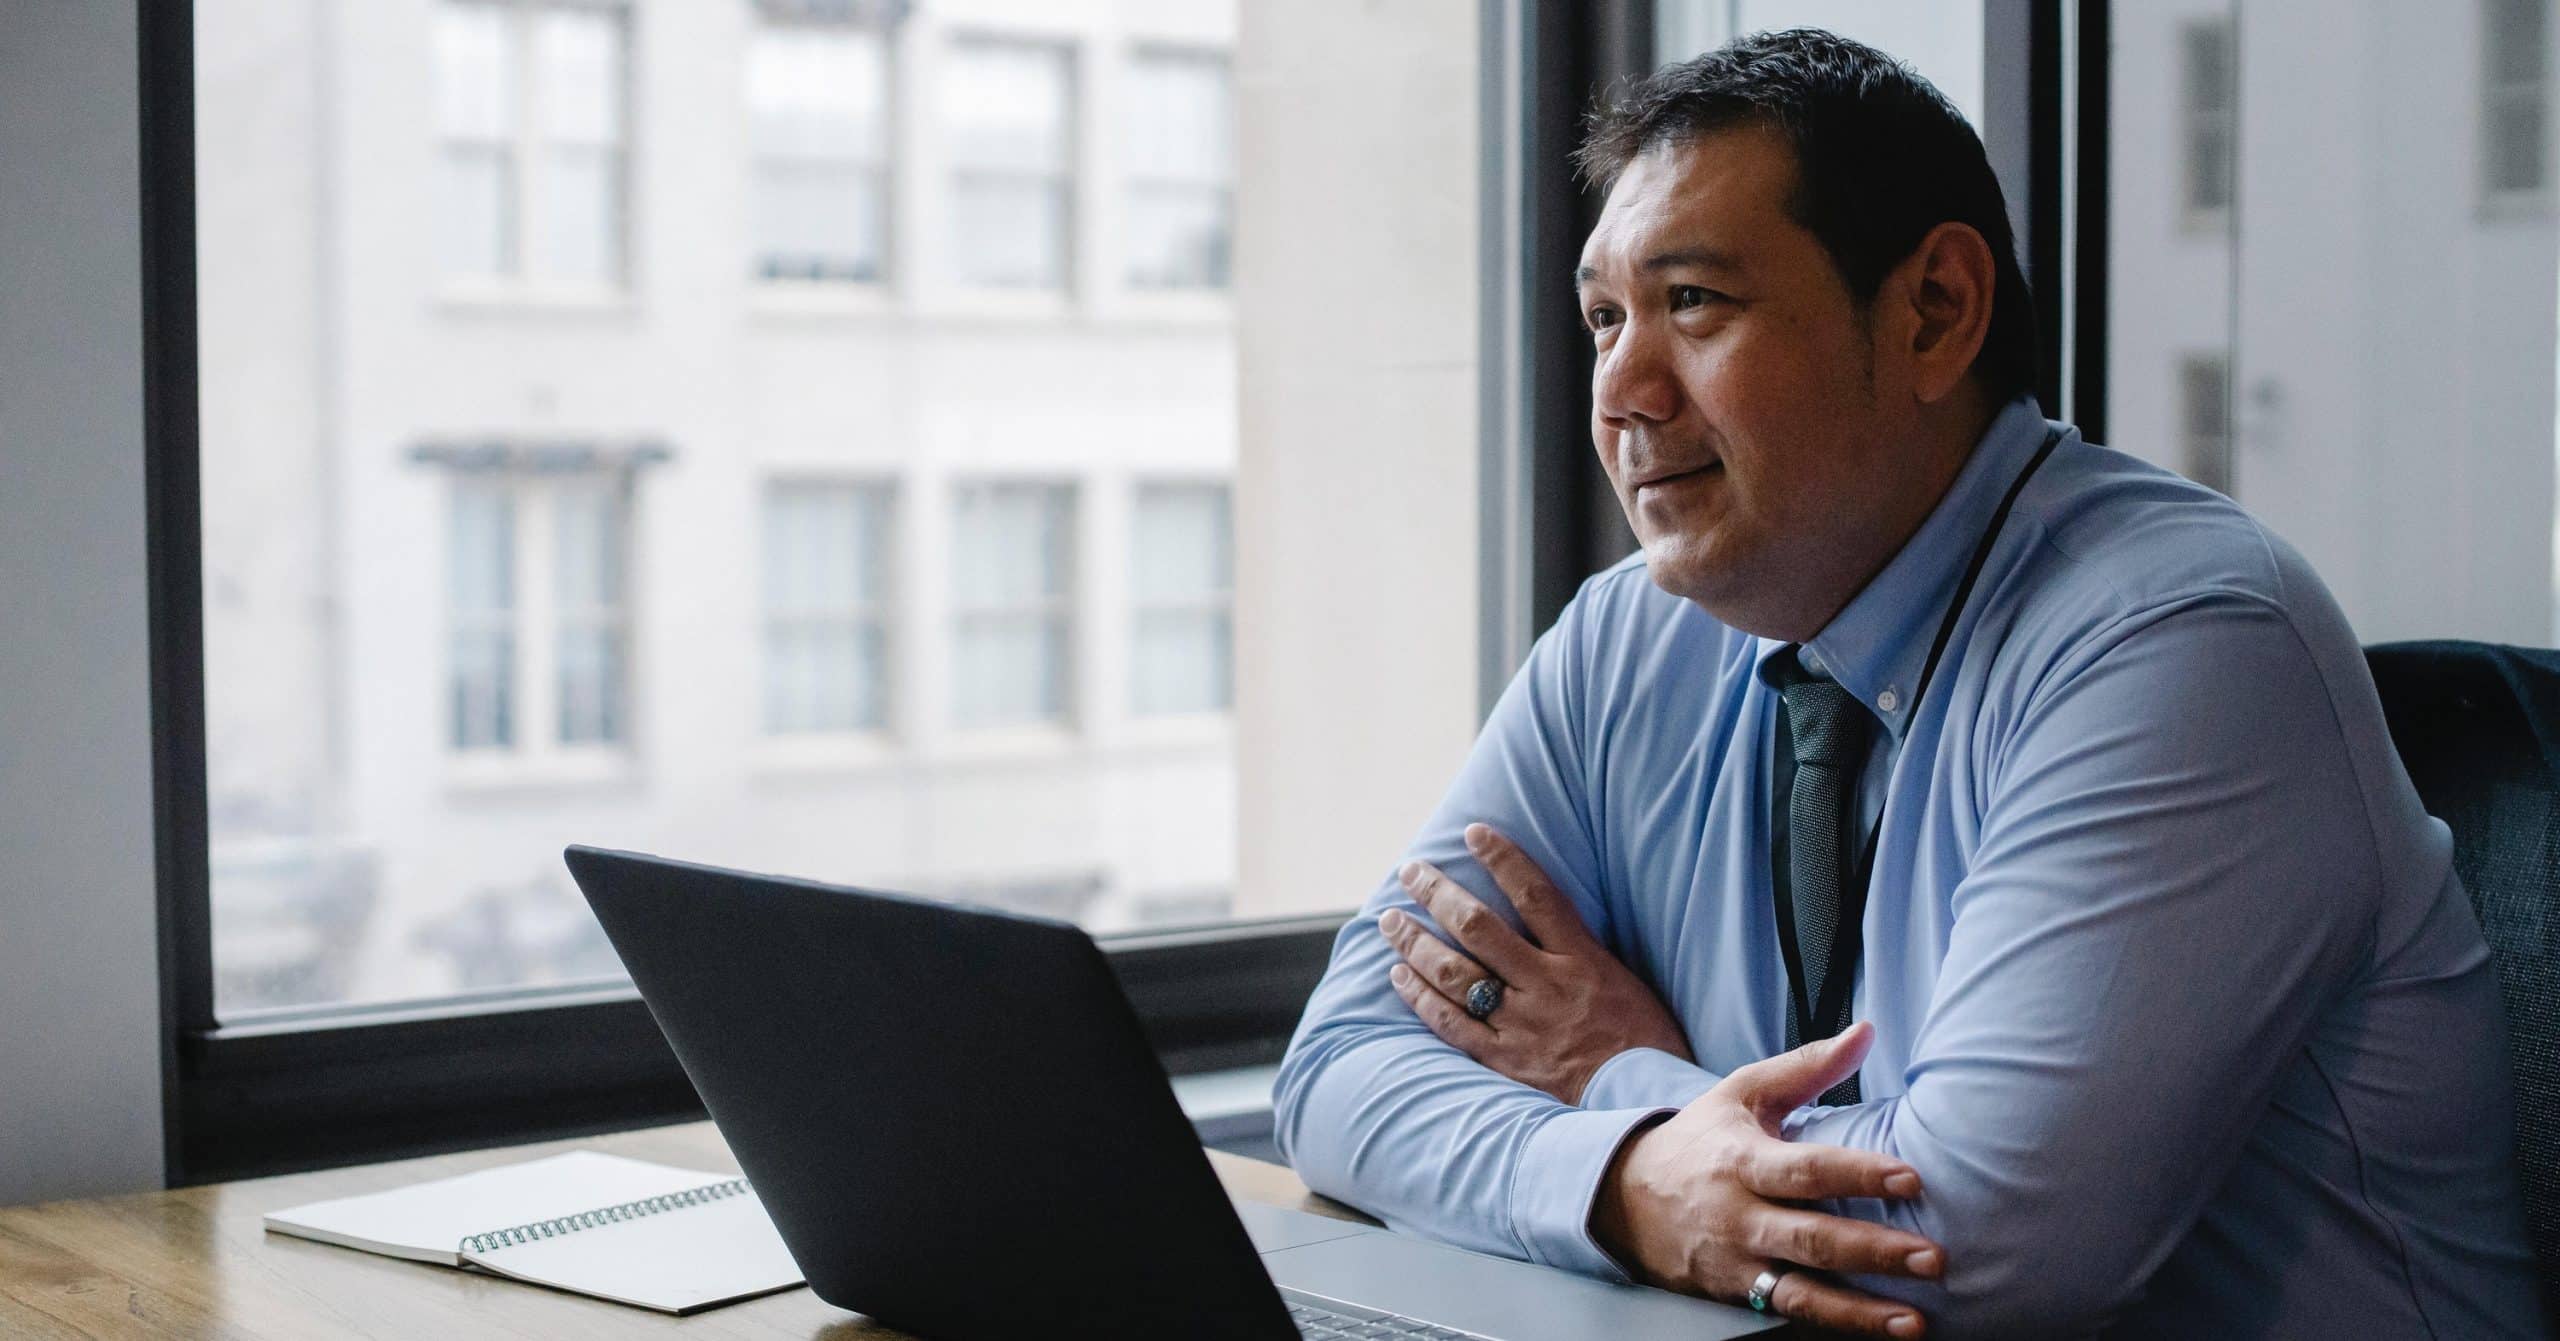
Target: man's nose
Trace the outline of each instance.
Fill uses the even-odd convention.
[[[1630,318],[1617,339],[1599,354],[1594,375],[1594,399],[1596,411],[1607,426],[1621,430],[1634,421],[1665,422],[1677,416],[1681,391],[1670,362],[1665,336],[1658,324]]]

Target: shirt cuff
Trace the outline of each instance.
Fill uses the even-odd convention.
[[[1521,1151],[1515,1173],[1510,1205],[1514,1231],[1531,1259],[1540,1264],[1623,1283],[1631,1277],[1600,1245],[1591,1232],[1590,1219],[1601,1181],[1622,1145],[1640,1128],[1677,1110],[1656,1107],[1605,1111],[1574,1108],[1557,1113],[1532,1135]]]
[[[1607,1110],[1649,1105],[1684,1107],[1718,1083],[1720,1077],[1692,1063],[1655,1048],[1633,1048],[1605,1061],[1586,1083],[1579,1107],[1594,1110]]]

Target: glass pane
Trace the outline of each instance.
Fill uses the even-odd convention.
[[[2453,637],[2541,646],[2554,641],[2555,366],[2560,366],[2560,223],[2546,207],[2494,197],[2542,183],[2541,95],[2505,102],[2499,80],[2540,69],[2540,5],[2413,6],[2385,0],[2217,0],[2112,9],[2107,442],[2223,488],[2311,561],[2364,642]],[[2228,29],[2234,116],[2227,138],[2199,141],[2181,131],[2179,66],[2197,23]],[[2231,210],[2209,230],[2186,226],[2159,201],[2177,198],[2199,155],[2228,156]],[[2508,32],[2529,33],[2535,55],[2520,65],[2505,49]]]
[[[1067,637],[1062,621],[1036,614],[962,614],[955,644],[955,720],[961,727],[982,728],[1036,724],[1062,720],[1066,709]]]
[[[748,40],[745,80],[750,142],[759,158],[804,158],[875,165],[888,159],[888,76],[884,35],[873,29],[763,25]]]
[[[434,68],[438,130],[447,137],[500,141],[516,133],[519,96],[509,39],[511,27],[507,10],[496,4],[447,2],[439,5],[434,16]]]
[[[514,209],[510,154],[502,147],[454,144],[445,148],[440,189],[443,266],[448,274],[476,277],[498,277],[513,271]]]
[[[951,249],[960,276],[965,282],[992,287],[1057,288],[1065,284],[1070,203],[1064,185],[1050,179],[963,177],[953,183]]]
[[[617,147],[622,139],[622,22],[619,10],[599,8],[537,9],[534,14],[534,67],[543,118],[540,132],[551,142],[593,147]]]
[[[955,600],[963,610],[1012,609],[1041,605],[1067,591],[1071,578],[1070,494],[1063,486],[1007,483],[964,486],[957,494],[953,547]]]
[[[1215,57],[1186,53],[1141,53],[1131,64],[1127,83],[1123,131],[1130,176],[1134,180],[1224,187],[1233,177],[1233,117],[1226,62]]]
[[[1232,561],[1227,490],[1221,485],[1146,485],[1138,491],[1131,565],[1134,598],[1144,605],[1223,598],[1232,583]]]
[[[1132,672],[1133,710],[1142,715],[1194,713],[1225,710],[1231,703],[1231,621],[1224,609],[1182,610],[1143,610],[1137,618]]]
[[[451,493],[447,546],[447,614],[450,640],[449,739],[456,749],[502,748],[513,741],[515,656],[514,639],[516,513],[513,492],[502,482],[474,480],[457,482]]]
[[[1129,283],[1138,288],[1224,288],[1228,282],[1232,200],[1224,188],[1145,184],[1131,187],[1126,222],[1130,246]]]
[[[766,159],[755,165],[754,239],[757,274],[763,277],[871,282],[885,276],[887,192],[882,174],[877,169],[815,160]]]
[[[1931,81],[1974,126],[1983,126],[1984,0],[1657,0],[1655,11],[1656,54],[1664,63],[1699,54],[1742,34],[1771,29],[1815,26],[1863,42],[1896,56]]]
[[[584,620],[564,620],[558,647],[558,738],[563,745],[611,744],[624,740],[623,696],[626,677],[623,633],[618,625]]]
[[[556,600],[563,613],[581,615],[618,613],[623,603],[624,528],[622,499],[615,484],[582,482],[560,484],[554,488],[554,515]]]
[[[880,728],[886,725],[886,638],[879,611],[887,595],[887,492],[875,486],[799,483],[774,486],[767,494],[765,544],[766,675],[765,726],[772,733],[843,731]]]
[[[535,235],[536,273],[545,280],[603,286],[617,282],[621,273],[622,208],[621,157],[617,150],[557,149],[546,154],[542,204]]]
[[[1352,907],[1372,889],[1468,749],[1478,718],[1477,519],[1477,477],[1478,119],[1379,116],[1379,107],[1473,108],[1479,7],[1242,5],[916,0],[893,4],[195,0],[206,731],[218,1010],[421,999],[616,971],[558,857],[572,840],[1071,916],[1096,929]],[[907,230],[944,274],[871,290],[843,310],[758,291],[758,274],[885,278]],[[1258,301],[1166,322],[1126,316],[1129,288],[1250,283]],[[1198,500],[1142,537],[1136,485],[1178,480],[1227,489],[1228,522],[1212,529]],[[627,309],[560,305],[553,292],[633,278],[644,236],[650,264]],[[451,273],[521,282],[520,303],[440,302]],[[1037,288],[1037,304],[950,303],[952,285]],[[1346,317],[1367,309],[1431,315],[1389,325]],[[1178,568],[1139,559],[1140,545],[1185,553]],[[1101,143],[1081,143],[1088,96]]]
[[[944,65],[939,101],[953,164],[964,173],[1064,174],[1070,169],[1071,82],[1068,51],[1055,45],[971,40],[954,43]]]

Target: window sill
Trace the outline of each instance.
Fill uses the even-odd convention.
[[[1115,745],[1142,750],[1232,747],[1235,739],[1234,722],[1231,712],[1219,710],[1206,712],[1152,715],[1134,715],[1128,718]]]
[[[552,316],[576,319],[627,320],[637,316],[640,306],[630,290],[617,288],[554,288],[500,284],[459,283],[446,286],[435,297],[436,310],[457,317],[504,315]]]
[[[756,319],[792,322],[862,319],[903,316],[907,307],[901,296],[885,282],[875,282],[752,279],[748,310]]]
[[[570,751],[534,756],[494,752],[479,754],[448,753],[445,768],[446,789],[458,795],[503,795],[529,791],[624,787],[638,783],[641,774],[635,757],[627,750]]]
[[[750,773],[759,778],[782,780],[872,774],[911,764],[913,754],[902,747],[898,739],[883,730],[833,733],[767,734],[757,740],[750,753]]]
[[[1090,316],[1094,325],[1116,328],[1163,328],[1183,330],[1232,327],[1235,319],[1235,306],[1231,289],[1122,289],[1105,302],[1095,304]]]
[[[1065,758],[1090,744],[1079,730],[1063,722],[1006,726],[954,728],[927,757],[926,762],[1006,762],[1028,759]]]

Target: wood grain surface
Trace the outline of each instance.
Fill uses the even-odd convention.
[[[905,1336],[822,1302],[804,1288],[678,1318],[456,1269],[408,1262],[264,1232],[262,1214],[306,1202],[376,1191],[580,1147],[692,1168],[736,1172],[736,1164],[710,1123],[696,1124],[156,1193],[0,1209],[0,1338],[280,1338],[289,1341],[448,1339],[495,1341],[677,1335],[701,1339],[826,1338],[830,1341],[884,1341]],[[1353,1212],[1310,1194],[1285,1168],[1211,1151],[1211,1160],[1232,1196],[1349,1218]]]

